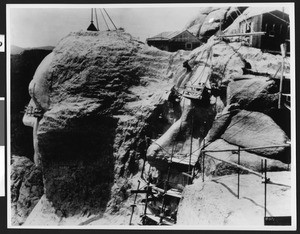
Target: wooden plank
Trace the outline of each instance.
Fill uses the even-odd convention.
[[[219,35],[219,37],[228,37],[243,36],[261,36],[266,34],[266,32],[254,32],[250,33],[245,33],[229,34]]]
[[[182,159],[183,158],[174,158],[173,156],[172,160],[172,163],[174,163],[186,165],[188,166],[189,164],[189,156],[186,157]],[[191,165],[194,166],[195,166],[196,163],[198,159],[198,157],[196,158],[197,157],[192,157],[191,160]]]
[[[173,197],[180,198],[181,200],[182,196],[180,192],[176,192],[171,190],[168,190],[165,195],[172,196]]]
[[[131,190],[131,193],[149,193],[149,191],[147,190]]]
[[[288,104],[284,103],[284,105],[287,109],[291,110],[291,108]]]
[[[186,85],[187,88],[193,88],[200,89],[204,88],[205,84],[201,84],[203,85]]]
[[[282,93],[283,96],[291,97],[291,94],[288,94]]]
[[[254,147],[244,148],[240,148],[240,151],[244,151],[262,149],[268,148],[285,147],[290,147],[290,144],[283,144],[281,145],[272,145],[266,146]],[[203,153],[210,152],[221,152],[236,151],[239,149],[237,148],[233,149],[229,149],[217,150],[202,150]]]
[[[193,178],[193,176],[187,173],[183,172],[182,171],[182,175],[186,176],[190,178]]]
[[[208,154],[205,154],[205,156],[208,156],[215,159],[226,163],[236,167],[237,168],[247,171],[250,173],[255,175],[261,178],[263,178],[265,177],[261,174],[257,172],[245,167],[229,161],[222,159],[216,157]]]
[[[145,216],[148,218],[152,220],[158,224],[160,223],[161,218],[158,216],[156,216],[152,214],[146,214]],[[174,223],[172,223],[163,219],[162,220],[161,224],[166,225],[174,225]]]
[[[153,186],[152,189],[162,193],[164,193],[164,190],[155,186]]]

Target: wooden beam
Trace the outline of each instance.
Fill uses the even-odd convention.
[[[249,172],[250,173],[262,178],[264,177],[263,175],[255,171],[245,167],[229,161],[222,159],[220,159],[211,155],[207,154],[204,155],[207,156],[208,156],[215,159],[226,163],[231,165],[235,167]]]
[[[240,148],[240,151],[247,151],[259,149],[271,148],[280,147],[290,147],[290,144],[283,144],[281,145],[277,145],[263,146],[259,147],[245,148]],[[221,152],[236,151],[239,149],[237,148],[233,149],[229,149],[217,150],[203,150],[201,151],[205,153],[208,152]]]
[[[266,32],[254,32],[250,33],[245,33],[229,34],[219,35],[219,37],[229,37],[244,36],[258,36],[265,35]]]
[[[193,178],[193,176],[185,172],[182,172],[182,175],[186,176],[190,178]]]

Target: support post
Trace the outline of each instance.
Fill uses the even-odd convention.
[[[281,44],[280,47],[281,47],[282,59],[282,67],[281,71],[280,84],[279,90],[278,105],[278,109],[282,108],[281,107],[281,104],[282,90],[284,74],[284,59],[286,55],[286,50],[285,46],[286,48],[285,44]]]
[[[144,214],[142,222],[144,226],[145,223],[146,215],[147,212],[148,198],[150,187],[150,182],[148,179],[147,186],[146,201],[145,200]]]
[[[141,174],[141,178],[144,179],[144,174],[143,176],[145,167],[146,159],[146,151],[145,153],[143,159],[144,157],[143,161],[144,160],[142,169]],[[145,148],[147,151],[148,145],[148,139],[146,135],[145,136]]]
[[[191,162],[192,152],[193,136],[193,120],[194,110],[194,106],[191,107],[193,108],[192,110],[191,125],[191,132],[190,147],[189,163],[188,169],[188,173],[191,174]],[[192,181],[190,177],[186,178],[188,179],[188,184],[191,184]],[[193,105],[193,103],[191,104]]]
[[[265,182],[264,187],[264,219],[266,218],[267,206],[267,161],[265,158],[264,163],[264,184]]]
[[[205,153],[202,153],[202,180],[204,183],[205,169]]]
[[[205,148],[205,138],[203,141],[202,156],[202,182],[204,182],[204,172],[205,168],[203,167],[205,167],[204,163],[205,165],[204,156],[205,158],[205,153],[203,152]]]
[[[238,191],[237,194],[239,200],[240,197],[240,168],[238,168]],[[238,147],[238,165],[240,165],[240,147]]]
[[[133,205],[132,206],[132,211],[129,223],[129,225],[132,225],[132,221],[134,210],[136,205],[134,204],[136,204],[137,194],[138,193],[136,193]],[[137,190],[139,190],[140,184],[140,180],[138,180],[138,183]]]

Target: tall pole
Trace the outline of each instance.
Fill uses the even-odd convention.
[[[146,199],[145,204],[144,211],[143,222],[142,220],[144,226],[147,212],[148,201],[148,197],[150,190],[150,181],[149,179],[147,183],[146,194]]]
[[[204,166],[205,162],[204,161],[205,154],[206,153],[202,152],[202,182],[204,182]],[[202,150],[206,149],[205,148],[205,138],[203,141],[203,146]]]
[[[136,193],[133,205],[131,205],[132,209],[131,217],[130,218],[129,225],[132,225],[132,221],[134,210],[136,206],[136,202],[137,196],[138,193]],[[139,190],[140,184],[140,180],[138,181],[137,192]]]
[[[282,91],[283,82],[284,72],[284,59],[286,55],[286,51],[285,44],[281,44],[280,47],[281,47],[282,61],[282,67],[281,71],[280,84],[279,90],[278,105],[278,109],[282,108],[281,107],[281,103]]]
[[[238,196],[238,200],[240,197],[240,170],[238,167],[238,190],[237,194]],[[240,147],[238,147],[238,165],[240,165]]]
[[[189,159],[188,174],[192,175],[191,174],[191,161],[192,153],[193,137],[193,119],[194,111],[194,107],[191,108],[193,108],[192,110],[191,125],[191,132],[190,147],[190,154]],[[191,182],[191,178],[189,176],[188,178],[188,184],[192,183]]]
[[[97,14],[96,8],[94,8],[95,13],[95,17],[97,26],[97,30],[99,31],[99,26]]]
[[[265,185],[264,186],[264,217],[266,217],[267,207],[267,161],[265,158],[264,163],[265,161],[264,166],[264,175],[265,173],[264,181]]]

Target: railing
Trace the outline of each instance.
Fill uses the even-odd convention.
[[[205,157],[207,156],[216,160],[226,163],[239,169],[238,172],[238,178],[237,197],[239,200],[240,196],[240,170],[248,171],[250,173],[262,178],[262,182],[264,183],[264,225],[291,225],[291,216],[279,216],[267,217],[267,184],[269,183],[275,185],[279,185],[289,187],[291,187],[287,185],[277,184],[271,181],[267,176],[267,159],[261,160],[261,173],[258,172],[241,165],[240,164],[240,151],[248,151],[260,149],[279,147],[290,147],[290,144],[283,144],[281,145],[266,146],[247,148],[241,148],[239,147],[236,149],[210,150],[202,149],[200,155],[202,158],[202,180],[204,183],[205,173]],[[229,152],[238,153],[238,163],[231,162],[224,159],[221,159],[206,153],[213,152]],[[289,170],[289,164],[288,167]]]

